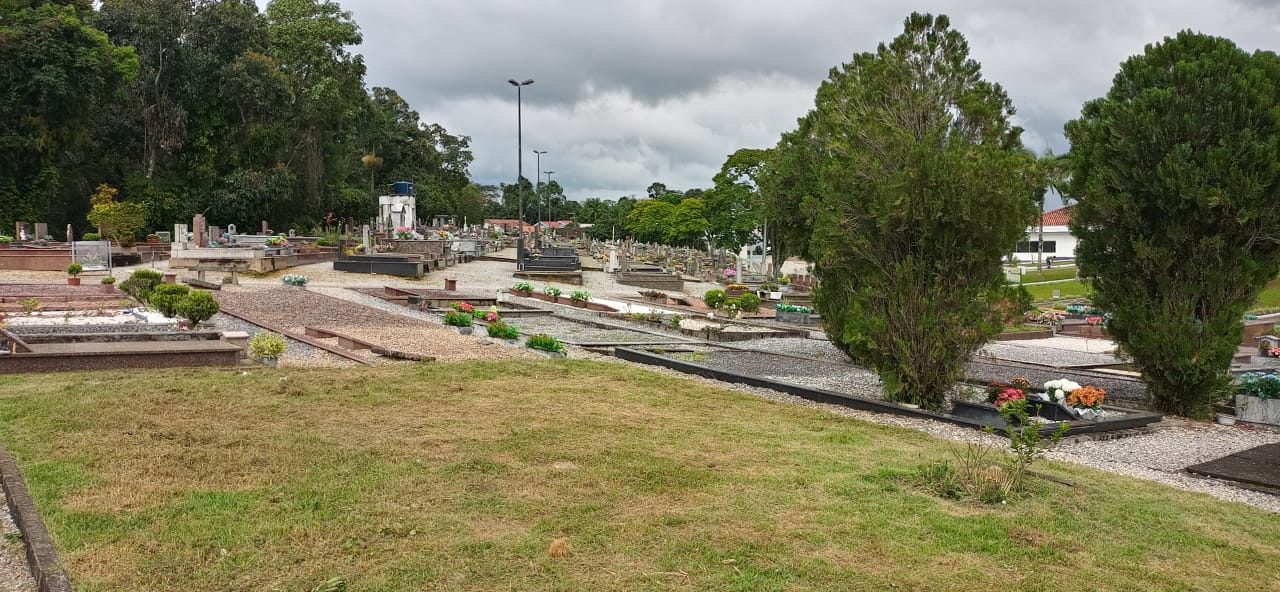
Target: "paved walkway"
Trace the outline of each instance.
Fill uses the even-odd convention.
[[[1187,470],[1193,473],[1250,485],[1266,487],[1280,491],[1280,442],[1255,447],[1213,460],[1188,467]]]

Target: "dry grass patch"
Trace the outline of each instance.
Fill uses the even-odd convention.
[[[982,507],[938,499],[907,485],[916,466],[950,457],[949,445],[907,430],[869,424],[618,365],[570,361],[507,361],[407,365],[335,370],[187,370],[18,376],[0,386],[0,436],[18,456],[74,581],[80,590],[305,590],[334,575],[344,575],[353,590],[607,590],[974,589],[1260,589],[1277,584],[1271,566],[1280,561],[1280,532],[1271,513],[1077,467],[1045,463],[1042,468],[1084,484],[1076,489],[1043,483],[1036,496],[1004,506]]]

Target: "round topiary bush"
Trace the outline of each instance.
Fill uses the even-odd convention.
[[[188,321],[193,328],[201,322],[208,320],[220,310],[219,304],[208,291],[195,291],[184,296],[177,305],[176,312]]]
[[[704,293],[703,299],[704,303],[708,308],[717,309],[726,301],[726,295],[723,290],[713,289]]]
[[[179,303],[191,292],[188,286],[176,284],[166,284],[162,283],[155,287],[150,297],[149,302],[155,309],[165,316],[172,318],[177,314]]]
[[[745,312],[758,312],[761,306],[761,300],[755,293],[747,293],[737,297],[738,304],[740,309]]]

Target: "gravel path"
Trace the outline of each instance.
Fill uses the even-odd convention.
[[[977,355],[991,357],[1001,360],[1061,367],[1112,364],[1121,363],[1114,355],[1107,353],[1099,353],[1040,347],[1033,340],[1026,342],[994,342],[987,345],[979,351]]]
[[[4,540],[0,542],[0,592],[34,592],[37,588],[26,559],[24,545],[20,537],[20,533],[10,513],[6,503],[0,511],[0,533],[4,535]]]
[[[314,366],[331,367],[348,367],[357,366],[357,363],[308,344],[286,337],[286,350],[279,360],[280,366],[310,367]],[[266,330],[258,326],[230,315],[219,313],[211,319],[220,331],[243,331],[249,334],[251,340],[255,334]]]
[[[246,287],[225,289],[217,293],[218,302],[232,309],[273,324],[299,332],[306,326],[326,329],[402,352],[433,357],[439,360],[464,360],[506,358],[530,358],[538,355],[519,348],[495,346],[481,330],[472,336],[460,335],[454,330],[423,317],[421,313],[349,290],[307,289],[271,286],[259,288]]]

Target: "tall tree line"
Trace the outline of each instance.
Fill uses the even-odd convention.
[[[366,218],[376,213],[375,197],[393,180],[415,180],[422,217],[440,214],[480,217],[484,199],[469,182],[470,140],[424,121],[393,88],[365,88],[365,64],[356,49],[363,39],[350,13],[331,0],[272,0],[263,13],[252,0],[103,0],[96,9],[89,0],[65,1],[7,0],[0,7],[0,103],[0,229],[20,219],[74,224],[82,233],[93,187],[104,183],[119,189],[119,199],[144,204],[150,228],[161,229],[201,211],[214,223],[256,227],[258,220],[269,220],[275,228],[317,226],[328,216]]]

